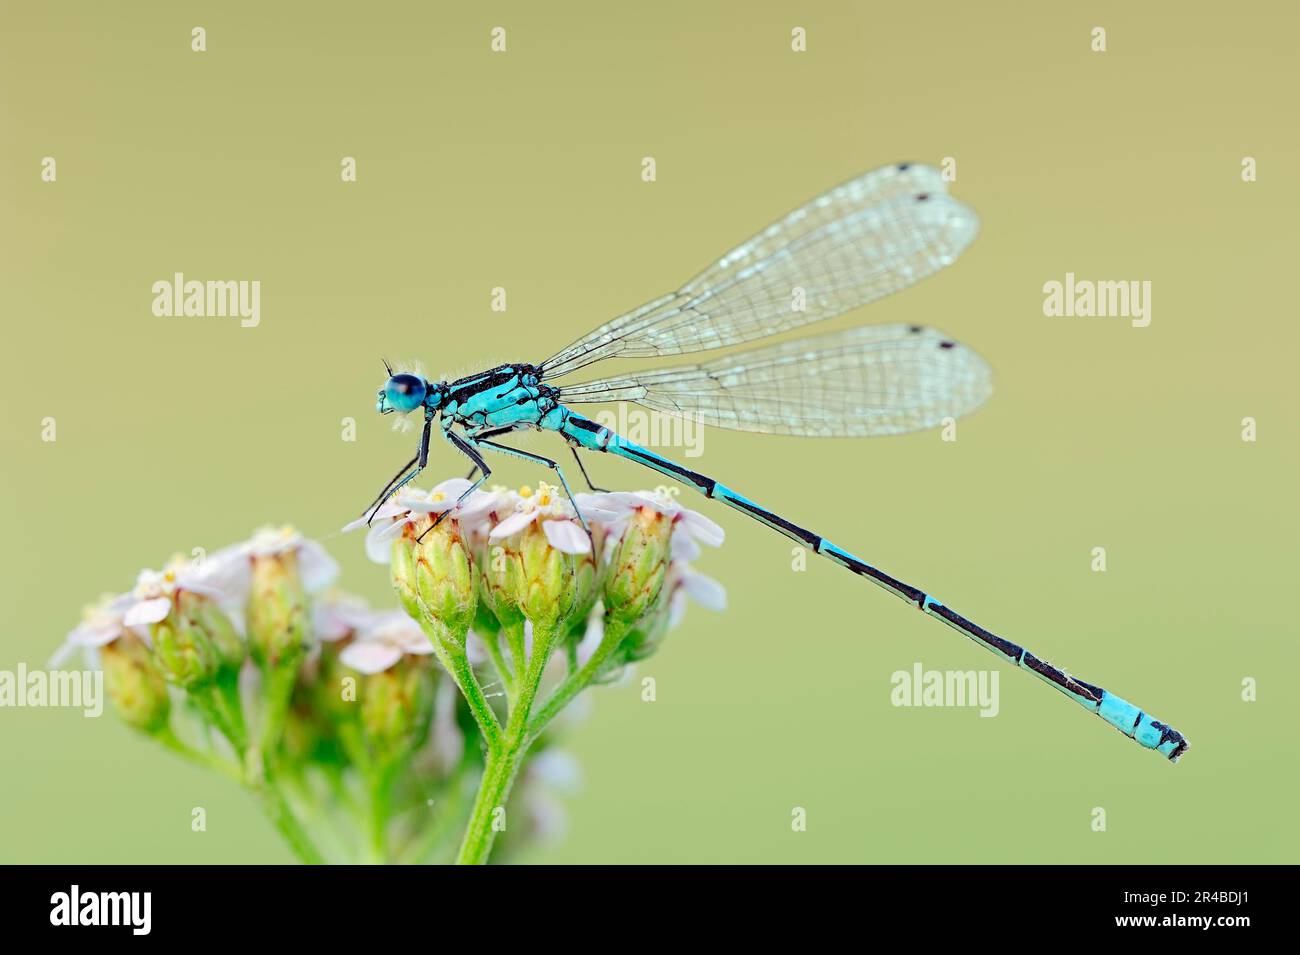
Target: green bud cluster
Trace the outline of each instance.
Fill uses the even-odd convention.
[[[426,734],[433,707],[434,673],[427,659],[406,657],[388,669],[365,677],[360,688],[360,720],[362,728],[379,760],[394,759],[405,751]]]
[[[167,618],[150,626],[151,640],[158,668],[166,680],[187,690],[196,690],[208,684],[216,675],[220,662],[215,645],[202,628],[182,623],[176,612],[173,599],[173,609]]]
[[[179,753],[219,769],[259,793],[276,823],[304,860],[319,861],[282,790],[291,785],[298,800],[324,800],[327,815],[354,817],[356,857],[372,861],[422,858],[422,832],[412,823],[433,792],[453,803],[467,782],[480,781],[480,800],[455,810],[467,834],[488,825],[481,802],[490,781],[504,793],[527,755],[552,743],[551,717],[577,692],[655,651],[672,624],[671,596],[680,583],[672,556],[675,509],[661,500],[639,507],[633,495],[613,495],[590,525],[591,549],[558,489],[540,485],[537,491],[494,492],[503,512],[461,520],[455,511],[438,520],[416,508],[386,510],[375,532],[391,540],[391,582],[404,615],[372,611],[355,598],[312,596],[333,574],[327,554],[288,528],[263,533],[202,568],[175,561],[162,573],[144,572],[132,592],[99,605],[69,640],[99,647],[108,692],[121,719]],[[602,614],[606,638],[594,653],[580,643],[594,614]],[[567,658],[567,668],[546,666],[553,653]],[[531,785],[525,772],[518,783],[525,797]],[[208,727],[195,733],[195,716]]]
[[[105,676],[105,685],[116,710],[123,721],[134,728],[150,734],[157,732],[167,725],[171,707],[165,680],[153,661],[151,653],[142,641],[128,633],[100,649],[100,658]]]
[[[249,651],[254,660],[262,667],[296,667],[310,640],[310,627],[306,597],[298,569],[296,552],[290,551],[268,555],[256,555],[251,558],[251,587],[247,613]]]

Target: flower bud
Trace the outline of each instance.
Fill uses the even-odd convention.
[[[244,641],[225,612],[209,597],[182,589],[177,596],[174,614],[176,630],[183,635],[189,634],[191,640],[205,640],[212,646],[216,654],[219,666],[237,670],[242,664],[246,655],[246,647]]]
[[[353,718],[356,710],[358,673],[339,661],[339,644],[322,644],[315,680],[310,683],[310,700],[312,708],[333,724],[340,724]]]
[[[628,627],[653,609],[662,589],[669,564],[673,519],[649,507],[641,507],[632,512],[626,527],[612,554],[604,588],[605,605],[608,616]]]
[[[407,750],[415,739],[422,736],[427,729],[432,713],[434,674],[426,659],[407,656],[390,668],[364,676],[360,688],[360,721],[367,738],[379,758],[396,756]]]
[[[506,570],[503,589],[506,600],[537,628],[549,631],[562,621],[569,619],[576,608],[578,559],[574,555],[563,552],[554,547],[538,522],[533,522],[518,534],[501,542],[505,548]]]
[[[619,648],[619,659],[625,663],[630,663],[645,659],[656,651],[671,627],[671,597],[666,586],[659,598],[644,616],[638,620]]]
[[[493,615],[499,628],[521,630],[524,622],[523,614],[513,596],[514,588],[507,583],[518,575],[518,569],[504,542],[491,542],[485,535],[478,551],[480,605]]]
[[[441,625],[458,646],[464,647],[466,634],[474,618],[478,600],[473,561],[459,523],[453,518],[446,518],[430,531],[428,519],[409,526],[404,534],[414,539],[423,534],[423,539],[416,542],[413,550],[415,591],[418,604],[425,615]]]
[[[593,545],[590,552],[573,555],[574,573],[573,589],[574,593],[573,606],[569,619],[576,625],[580,625],[587,617],[601,595],[604,568],[600,564],[599,556],[603,551],[607,530],[603,523],[592,523],[591,528]]]
[[[413,536],[405,533],[392,542],[391,580],[400,603],[408,616],[417,621],[423,617],[417,587],[417,566],[416,543]]]
[[[289,549],[278,553],[253,555],[250,593],[247,617],[250,654],[260,665],[275,667],[287,662],[295,666],[310,640],[310,631],[305,594],[298,568],[298,556],[295,550]]]
[[[150,636],[157,666],[166,680],[187,690],[197,689],[209,683],[216,673],[219,665],[218,654],[212,642],[203,631],[196,627],[182,625],[174,611],[165,618],[150,627]]]
[[[107,691],[121,718],[128,724],[146,733],[156,733],[167,725],[170,706],[166,683],[151,661],[148,649],[139,638],[128,633],[100,648],[101,659]]]
[[[280,744],[287,765],[304,765],[315,762],[325,762],[329,760],[328,747],[332,742],[333,728],[328,718],[328,711],[317,702],[324,697],[320,685],[324,670],[320,666],[312,666],[310,661],[299,671],[286,718]]]

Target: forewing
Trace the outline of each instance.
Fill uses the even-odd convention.
[[[875,170],[835,188],[800,207],[717,260],[678,291],[659,298],[594,330],[540,365],[543,376],[554,379],[598,360],[614,357],[668,356],[736,345],[830,318],[906,287],[950,264],[978,233],[978,219],[971,209],[947,195],[942,175],[931,167],[905,163]]]

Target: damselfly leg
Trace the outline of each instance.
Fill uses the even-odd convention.
[[[418,475],[422,472],[428,462],[430,433],[433,420],[432,415],[426,415],[419,447],[417,454],[389,483],[373,504],[362,514],[369,512],[368,525],[372,524],[375,515],[383,504],[397,494]]]
[[[587,472],[577,448],[571,444],[570,449],[587,486],[593,493],[610,493],[608,489],[595,486],[591,480]]]
[[[371,514],[378,509],[382,502],[386,500],[389,491],[406,472],[417,464],[419,453],[402,466],[397,473],[386,485],[377,497],[368,505],[363,510],[362,515]]]
[[[475,470],[481,471],[481,476],[459,496],[453,506],[437,515],[429,527],[416,539],[421,542],[425,536],[436,527],[448,516],[456,512],[466,500],[488,480],[492,472],[482,457],[470,443],[449,428],[444,427],[442,431],[443,437],[458,451],[471,460]]]
[[[490,448],[500,453],[544,466],[549,468],[555,472],[575,511],[579,522],[590,539],[591,535],[590,528],[581,511],[570,489],[566,476],[555,460],[490,441],[471,438],[475,446]]]

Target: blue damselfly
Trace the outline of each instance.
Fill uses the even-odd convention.
[[[687,284],[601,326],[539,364],[511,363],[446,383],[392,370],[377,398],[380,413],[424,412],[418,452],[381,493],[369,513],[415,478],[427,464],[432,429],[474,464],[480,486],[491,474],[484,451],[514,456],[553,469],[572,499],[566,476],[557,461],[500,443],[501,436],[524,429],[555,431],[569,444],[585,479],[579,449],[617,455],[654,469],[765,524],[935,617],[1011,664],[1032,673],[1143,745],[1175,761],[1189,748],[1184,736],[1111,692],[1082,681],[972,622],[918,588],[907,584],[722,484],[628,440],[570,408],[579,403],[628,402],[733,430],[807,436],[875,436],[926,429],[979,408],[991,392],[991,372],[979,355],[934,329],[913,325],[868,326],[741,351],[711,361],[570,384],[552,383],[597,362],[616,357],[671,356],[735,346],[827,319],[913,284],[953,262],[978,234],[978,217],[948,193],[940,171],[919,164],[898,164],[871,171],[812,200],[721,257]]]

